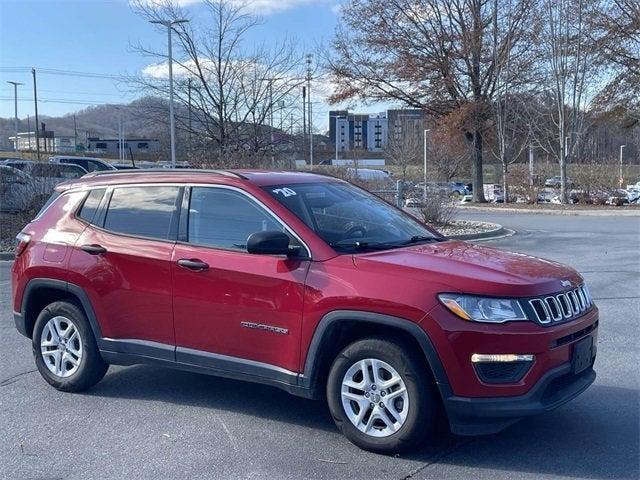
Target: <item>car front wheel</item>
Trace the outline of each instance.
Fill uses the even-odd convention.
[[[415,447],[432,431],[436,418],[437,404],[434,385],[428,373],[425,363],[411,346],[403,343],[375,338],[359,340],[348,346],[337,356],[330,370],[327,386],[327,399],[331,413],[337,426],[344,435],[360,448],[380,453],[393,453]]]

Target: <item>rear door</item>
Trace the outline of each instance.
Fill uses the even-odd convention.
[[[177,205],[181,202],[182,188],[177,186],[155,185],[117,187],[113,189],[97,189],[91,192],[77,216],[88,225],[76,243],[69,268],[74,277],[69,280],[84,287],[94,306],[103,336],[111,339],[121,346],[141,345],[158,349],[154,354],[166,353],[172,360],[174,344],[170,262],[177,231]]]
[[[246,247],[247,237],[253,233],[270,230],[279,230],[289,234],[292,244],[299,245],[308,252],[308,248],[271,212],[252,196],[236,188],[221,186],[194,187],[191,190],[189,203],[184,205],[181,226],[181,241],[176,244],[173,257],[174,301],[177,361],[200,364],[221,369],[248,369],[252,374],[289,375],[274,366],[294,372],[298,367],[304,284],[310,261],[281,256],[248,254]],[[184,264],[185,260],[194,263],[192,268]]]

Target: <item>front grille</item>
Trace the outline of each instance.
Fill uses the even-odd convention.
[[[544,325],[550,324],[572,319],[581,315],[589,309],[592,305],[592,300],[586,286],[582,285],[575,289],[548,296],[531,299],[528,302],[536,321]]]

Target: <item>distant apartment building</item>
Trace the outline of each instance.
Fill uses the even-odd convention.
[[[425,122],[425,114],[423,110],[417,109],[391,109],[387,111],[389,133],[389,137],[397,140],[404,135],[413,135],[417,133],[421,133],[424,128]]]
[[[347,111],[330,111],[330,131],[329,135],[333,142],[337,144],[338,150],[344,152],[353,150],[380,151],[386,146],[387,136],[387,122],[385,113],[377,114],[364,114],[350,113]]]
[[[160,140],[143,138],[126,138],[124,142],[124,148],[126,152],[134,154],[139,153],[149,153],[158,152],[160,149]],[[120,140],[116,138],[114,139],[104,139],[93,137],[89,137],[87,140],[87,150],[93,152],[112,154],[118,154],[120,147]]]
[[[334,143],[338,147],[338,151],[364,150],[372,152],[383,151],[391,138],[398,138],[403,135],[415,134],[423,128],[425,116],[424,111],[417,109],[393,109],[383,113],[373,114],[351,113],[346,110],[335,110],[329,112],[329,136]]]

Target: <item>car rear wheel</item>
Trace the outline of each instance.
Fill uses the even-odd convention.
[[[415,447],[434,429],[438,407],[435,394],[435,387],[427,371],[425,364],[411,346],[400,342],[371,338],[358,341],[346,347],[336,358],[331,368],[327,384],[327,399],[331,413],[338,428],[348,439],[361,448],[380,453],[393,453]]]
[[[43,309],[36,321],[32,338],[33,352],[37,368],[42,376],[47,382],[58,390],[72,392],[82,391],[94,385],[102,379],[106,373],[108,365],[101,357],[92,331],[85,315],[80,308],[72,303],[64,301],[57,301]]]

